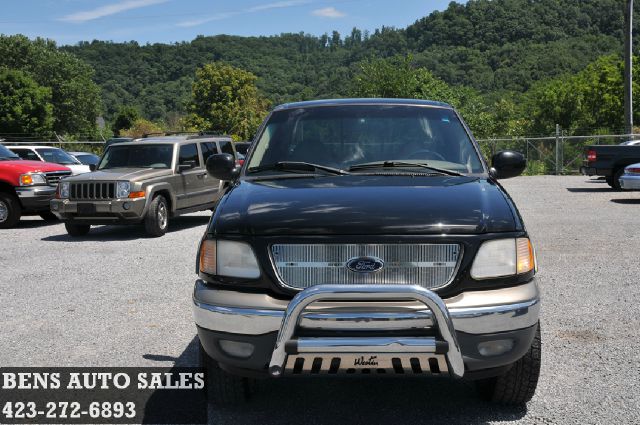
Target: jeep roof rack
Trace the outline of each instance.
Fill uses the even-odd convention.
[[[231,136],[210,131],[171,131],[169,132],[159,132],[145,133],[141,138],[147,138],[157,136],[178,136],[183,135],[189,138],[217,137],[231,137]]]

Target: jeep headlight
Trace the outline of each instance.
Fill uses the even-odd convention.
[[[213,275],[242,278],[253,279],[260,277],[260,269],[253,250],[250,245],[245,243],[225,240],[204,240],[201,245],[200,251],[199,266],[201,272]]]
[[[130,191],[130,182],[126,181],[119,181],[117,183],[116,198],[120,199],[123,198],[128,198]]]
[[[533,246],[528,238],[519,238],[515,239],[501,239],[485,241],[479,249],[471,269],[471,276],[475,279],[484,279],[495,278],[527,273],[536,268],[536,261]]]
[[[60,182],[58,186],[58,194],[59,198],[64,199],[68,199],[70,196],[70,183],[68,182]]]
[[[20,186],[27,186],[38,185],[47,183],[46,178],[43,174],[35,173],[28,173],[20,175],[19,180]]]

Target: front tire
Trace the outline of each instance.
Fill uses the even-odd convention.
[[[19,222],[21,215],[22,209],[19,201],[15,195],[8,193],[0,193],[0,228],[10,228],[15,226]]]
[[[65,223],[65,227],[68,234],[72,237],[81,237],[87,235],[90,231],[90,227],[92,226],[85,224],[80,224],[68,223],[69,222]]]
[[[530,349],[523,357],[513,364],[509,371],[500,376],[476,381],[476,388],[479,396],[485,400],[500,404],[521,406],[527,403],[533,396],[535,392],[539,378],[541,363],[541,343],[540,326],[538,322],[538,327]]]
[[[168,204],[164,196],[158,194],[152,201],[147,211],[144,221],[145,229],[148,235],[155,237],[163,236],[167,232],[169,220],[169,211]]]
[[[252,391],[251,379],[233,375],[220,368],[217,362],[208,355],[200,342],[199,346],[200,362],[200,366],[206,369],[207,383],[207,395],[209,402],[217,406],[234,405],[245,403],[249,398]]]

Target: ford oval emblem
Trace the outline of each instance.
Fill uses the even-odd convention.
[[[351,259],[346,263],[346,267],[350,270],[356,273],[374,273],[380,271],[384,267],[384,263],[381,259],[374,257],[359,257]]]

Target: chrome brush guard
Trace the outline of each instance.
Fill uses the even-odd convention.
[[[462,377],[464,373],[464,364],[450,315],[445,304],[437,294],[420,286],[402,285],[317,285],[304,290],[296,295],[289,304],[283,318],[269,366],[269,373],[274,376],[316,373],[339,374],[363,373],[383,374],[387,373],[408,374],[448,374],[454,377]],[[365,302],[370,301],[417,301],[423,303],[432,313],[433,327],[424,329],[437,331],[436,336],[396,337],[392,336],[374,337],[361,336],[333,337],[295,337],[302,314],[309,305],[321,301]],[[381,324],[379,331],[386,331],[385,326]]]

